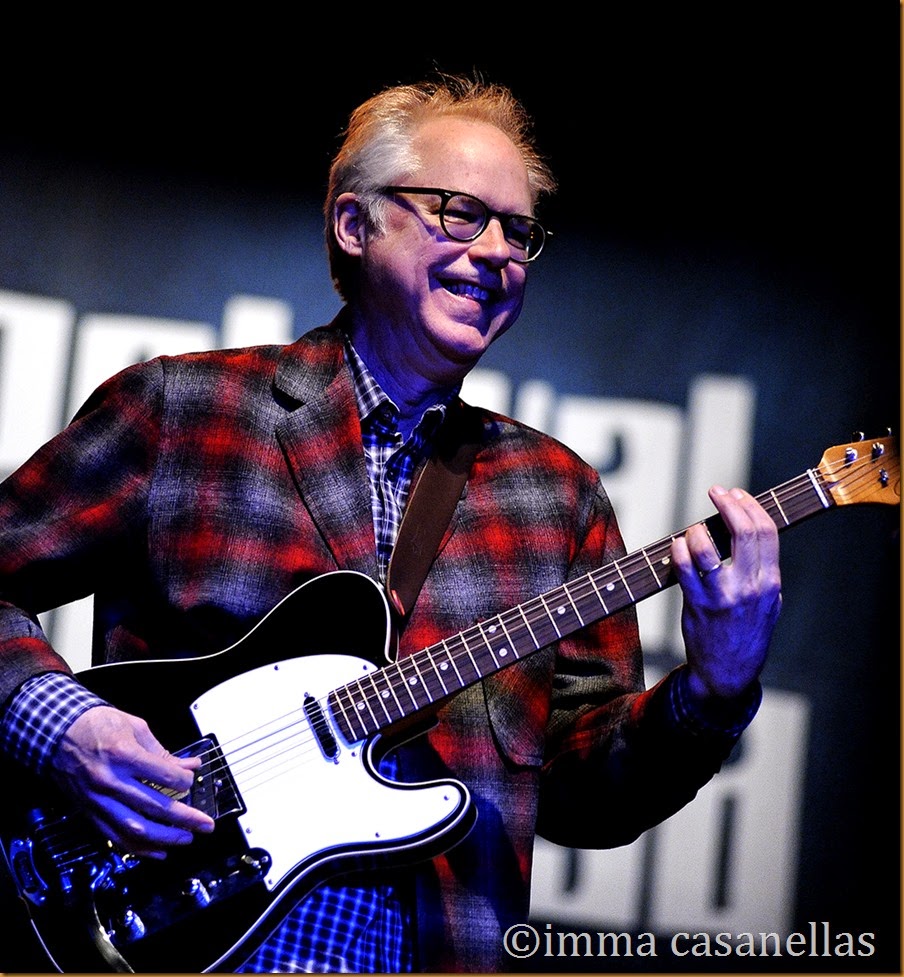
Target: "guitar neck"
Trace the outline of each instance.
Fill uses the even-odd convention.
[[[671,586],[676,580],[671,563],[671,543],[682,531],[657,541],[529,601],[367,675],[330,693],[329,706],[344,736],[353,742],[385,729],[586,626],[615,613]],[[850,445],[837,462],[827,463],[825,455],[820,466],[756,497],[780,531],[840,503],[875,500],[857,498],[867,479],[877,480],[884,492],[890,479],[885,468],[876,469],[884,460],[884,448],[874,444],[871,456],[864,458]],[[704,521],[724,560],[730,555],[730,536],[719,514],[714,514]]]

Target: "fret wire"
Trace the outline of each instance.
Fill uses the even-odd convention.
[[[435,698],[430,689],[429,683],[421,669],[422,665],[431,664],[444,693],[449,694],[449,690],[434,659],[436,652],[442,651],[444,655],[443,664],[450,665],[458,682],[459,689],[481,678],[486,674],[476,662],[462,634],[458,634],[453,638],[447,639],[406,658],[403,663],[408,663],[409,669],[417,672],[420,680],[414,687],[409,681],[405,681],[406,688],[413,699],[413,689],[419,686],[423,688],[426,696],[432,702]],[[470,661],[474,672],[474,678],[469,680],[463,676],[456,661],[456,656],[463,662],[466,654]],[[458,656],[448,646],[448,642],[457,639],[464,651]],[[414,660],[422,657],[424,662],[419,663]]]
[[[524,609],[524,605],[519,605],[518,609],[530,635],[532,642],[537,649],[541,647],[525,613]]]
[[[608,614],[609,610],[604,599],[597,586],[594,577],[594,573],[590,573],[588,576],[591,584],[596,595],[606,614]]]
[[[428,682],[425,678],[423,673],[420,668],[418,662],[418,655],[413,655],[405,660],[411,662],[418,676],[420,688],[422,688],[427,697],[430,702],[434,702],[434,697],[431,693]]]
[[[656,581],[658,587],[661,589],[663,585],[657,573],[651,560],[650,559],[646,549],[641,551],[648,566]]]
[[[466,684],[457,666],[454,655],[447,645],[447,640],[443,640],[442,644],[447,653],[450,662],[457,676],[461,688],[464,688]]]
[[[520,606],[525,617],[527,625],[533,636],[533,642],[537,650],[556,640],[560,635],[548,613],[542,595]],[[550,636],[545,639],[537,632],[543,632],[550,627],[555,633],[555,637]]]
[[[563,634],[556,621],[556,616],[550,608],[548,600],[555,596],[557,592],[551,592],[545,595],[541,595],[521,606],[522,611],[526,612],[528,628],[533,636],[533,644],[538,649],[561,638]],[[537,629],[543,630],[545,624],[551,627],[555,635],[545,641],[537,635]],[[560,601],[557,607],[565,608],[565,603]],[[564,633],[568,634],[575,629],[570,629]]]
[[[770,492],[770,498],[774,503],[774,507],[770,506],[769,508],[774,508],[780,515],[785,525],[790,525],[790,521],[787,516],[779,500],[774,491]],[[775,522],[775,516],[770,512],[771,516]]]
[[[362,684],[363,679],[357,679],[354,684],[358,687],[360,694],[360,700],[353,700],[357,714],[361,722],[362,727],[366,730],[367,726],[362,707],[366,708],[369,713],[375,730],[381,727],[371,707],[368,694],[366,693]],[[373,685],[374,681],[373,675],[369,674],[366,677]]]
[[[597,577],[599,577],[601,584],[606,577],[608,582],[605,582],[604,589],[612,597],[616,597],[616,579],[614,579],[612,571],[615,567],[614,562],[587,575],[599,600],[608,615],[618,608],[614,607],[610,608],[603,597],[602,593],[597,585]]]
[[[571,594],[571,589],[569,584],[565,584],[562,589],[572,606],[576,615],[582,626],[584,626],[584,621]]]
[[[826,495],[826,487],[821,481],[817,473],[811,470],[807,475],[807,481],[801,491],[787,491],[782,493],[780,489],[775,490],[776,496],[781,498],[784,509],[795,514],[789,521],[792,522],[823,509],[827,509],[835,503]]]
[[[545,598],[542,594],[539,598],[549,619],[558,637],[561,639],[562,635],[554,616],[550,610]]]
[[[469,628],[467,632],[461,632],[458,636],[463,646],[475,674],[478,678],[482,677],[483,673],[476,660],[474,651],[471,648],[467,639],[467,633],[477,631],[482,638],[486,640],[479,625],[478,626]]]
[[[395,669],[408,696],[411,700],[413,706],[417,707],[419,704],[412,691],[412,687],[404,673],[406,667],[410,667],[411,661],[411,656],[395,664]],[[403,715],[407,714],[403,709]]]
[[[812,484],[813,489],[819,498],[820,502],[824,508],[828,508],[830,505],[830,501],[824,492],[813,470],[808,470],[807,474]]]
[[[355,731],[352,725],[352,718],[361,728],[362,734],[366,732],[366,727],[362,718],[355,705],[355,699],[348,685],[347,685],[337,692],[344,692],[347,702],[350,718],[349,723],[350,732],[354,738]]]
[[[486,635],[483,622],[477,626],[492,659],[498,669],[499,663],[493,648],[489,640]],[[490,634],[494,633],[497,627],[496,623],[491,623],[490,628]]]
[[[404,713],[392,687],[392,683],[388,676],[388,672],[382,669],[368,675],[376,699],[386,716],[387,721],[391,723],[401,717]],[[385,691],[390,693],[399,711],[399,716],[393,716],[387,707],[388,698]],[[381,679],[386,685],[386,689],[381,689],[377,683],[377,679]],[[365,700],[370,710],[369,695],[365,694]],[[380,724],[374,715],[374,721],[380,728]]]
[[[667,565],[671,561],[668,553],[673,537],[667,537],[666,539],[653,544],[634,554],[630,554],[621,561],[622,568],[627,571],[627,578],[641,584],[651,572],[659,590],[665,585],[657,572],[656,567],[650,557],[651,552],[655,558],[658,552],[664,553],[663,559],[659,561]],[[629,587],[629,593],[633,593]]]
[[[342,732],[347,735],[349,742],[356,738],[354,729],[341,698],[344,691],[348,695],[347,691],[344,687],[336,690],[328,696],[328,704],[334,701],[341,714],[341,720],[337,717],[335,709],[329,706],[331,714],[335,717],[338,725],[342,726],[342,720],[344,720],[345,728]]]
[[[461,632],[441,643],[446,650],[449,662],[453,666],[461,688],[467,687],[471,682],[481,677],[481,672],[475,661],[466,639],[465,632]],[[466,677],[459,666],[463,668],[467,661],[474,674],[474,678]]]
[[[614,565],[623,583],[632,602],[634,602],[635,599],[630,587],[627,582],[621,569],[620,565],[620,561],[615,561]]]
[[[449,695],[449,690],[443,678],[442,671],[449,666],[447,662],[438,663],[431,651],[428,648],[425,653],[442,687],[444,695]]]
[[[376,699],[377,703],[386,715],[387,722],[391,722],[400,716],[393,716],[386,707],[386,699],[377,683],[377,678],[387,682],[386,673],[383,669],[379,669],[375,672],[368,672],[367,678],[371,685],[374,693],[366,692],[361,684],[361,679],[358,683],[364,695],[364,703],[372,717],[376,728],[379,729],[381,724],[370,705],[371,699]]]
[[[498,619],[506,636],[507,642],[506,648],[500,652],[500,657],[506,657],[510,649],[516,658],[520,658],[519,649],[519,634],[524,632],[524,625],[520,622],[523,618],[523,613],[520,605],[499,615]],[[510,626],[505,625],[508,617]]]
[[[757,497],[757,500],[761,502],[770,495],[781,493],[787,504],[795,502],[804,497],[812,491],[816,491],[817,496],[822,495],[820,490],[814,489],[813,480],[817,473],[809,469],[805,474],[782,484],[769,492]],[[828,504],[822,507],[827,508]]]

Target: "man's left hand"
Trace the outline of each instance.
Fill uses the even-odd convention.
[[[764,665],[781,604],[778,533],[775,522],[747,491],[714,486],[709,494],[731,534],[731,559],[724,564],[704,524],[697,524],[672,543],[672,557],[684,598],[682,629],[687,650],[689,691],[699,700],[727,700],[743,695],[756,681]]]

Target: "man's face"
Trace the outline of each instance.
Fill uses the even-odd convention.
[[[392,355],[430,382],[449,383],[462,378],[494,340],[515,321],[522,306],[527,268],[512,261],[498,220],[493,219],[481,236],[470,242],[451,241],[442,231],[438,215],[440,200],[435,196],[398,194],[387,199],[385,232],[368,234],[363,251],[359,310],[372,339],[392,347]],[[422,124],[412,141],[420,164],[397,181],[399,185],[440,188],[465,192],[480,198],[491,210],[506,214],[530,214],[532,210],[526,167],[510,139],[490,124],[457,118],[437,118]]]

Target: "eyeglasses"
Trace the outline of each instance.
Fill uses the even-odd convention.
[[[432,195],[440,198],[439,223],[445,235],[454,241],[467,242],[477,239],[486,229],[493,218],[498,218],[513,261],[524,264],[536,260],[543,248],[547,235],[542,225],[533,217],[514,214],[505,214],[491,210],[482,200],[470,194],[438,188],[395,186],[385,186],[380,192],[386,194],[398,194]]]

